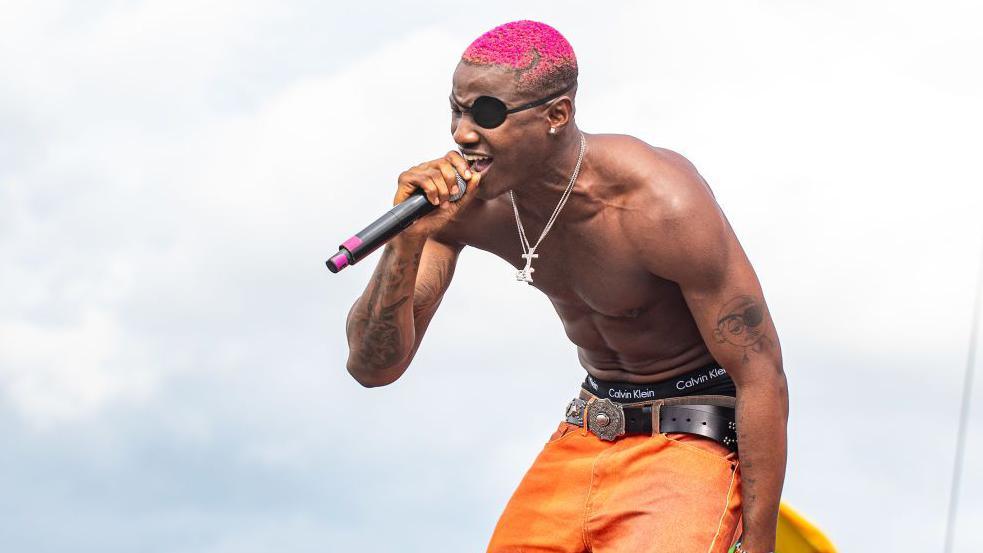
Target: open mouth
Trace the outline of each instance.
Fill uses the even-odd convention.
[[[472,170],[481,173],[487,170],[493,162],[493,157],[488,156],[468,154],[464,154],[465,159],[467,160]]]

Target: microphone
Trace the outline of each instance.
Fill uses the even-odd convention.
[[[418,188],[405,200],[394,207],[364,229],[342,243],[339,247],[339,252],[325,262],[331,273],[336,273],[349,265],[353,265],[387,242],[418,219],[428,214],[438,207],[428,200],[423,189]],[[467,192],[467,182],[455,171],[459,193],[451,196],[449,201],[456,202]]]

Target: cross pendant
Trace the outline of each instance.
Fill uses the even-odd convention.
[[[516,272],[516,280],[526,282],[531,284],[533,282],[532,275],[535,269],[531,267],[532,260],[539,257],[538,254],[534,253],[534,250],[531,250],[527,253],[522,254],[522,258],[526,259],[526,264],[524,268]]]

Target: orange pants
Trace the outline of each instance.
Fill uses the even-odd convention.
[[[741,521],[741,494],[739,462],[735,453],[716,441],[692,434],[674,433],[622,437],[612,442],[604,441],[573,424],[562,421],[518,486],[500,518],[490,542],[488,553],[617,553],[703,553],[726,552],[739,536]]]

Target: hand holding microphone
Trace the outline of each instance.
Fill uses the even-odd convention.
[[[349,265],[356,263],[395,236],[401,233],[425,238],[436,232],[452,220],[474,197],[474,191],[480,180],[480,173],[471,170],[467,162],[459,152],[451,151],[442,158],[420,164],[402,173],[399,177],[397,190],[393,203],[395,207],[370,225],[341,244],[339,251],[325,263],[332,272],[337,272]]]
[[[429,236],[441,229],[473,198],[473,190],[480,179],[479,173],[471,170],[469,164],[458,151],[450,151],[442,158],[417,165],[400,174],[396,193],[392,205],[399,205],[415,194],[424,194],[431,204],[440,205],[432,213],[418,220],[403,232],[408,234],[423,237]],[[457,179],[459,174],[463,178],[465,190],[461,190],[461,185]]]

